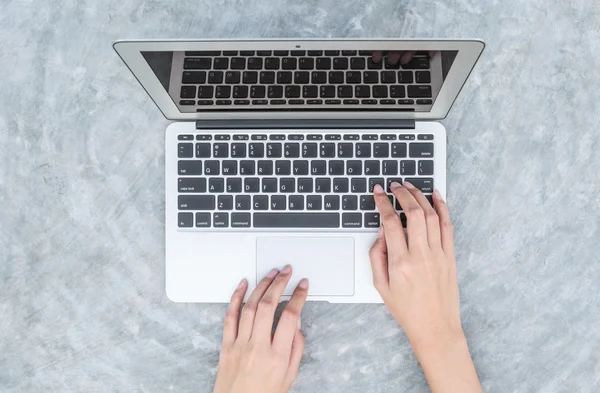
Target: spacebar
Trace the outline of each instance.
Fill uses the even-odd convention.
[[[340,217],[339,213],[254,213],[253,218],[253,223],[255,228],[339,228],[340,224]]]

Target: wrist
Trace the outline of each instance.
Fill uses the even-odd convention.
[[[430,357],[438,357],[443,354],[453,352],[457,349],[465,348],[468,352],[467,342],[462,328],[459,326],[454,328],[442,329],[434,329],[430,332],[425,334],[415,334],[408,337],[414,352],[420,360]]]

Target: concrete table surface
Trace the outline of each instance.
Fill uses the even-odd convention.
[[[555,2],[513,0],[489,2],[471,0],[426,2],[309,0],[301,2],[203,0],[191,2],[112,0],[57,1],[3,0],[0,9],[0,392],[74,391],[83,392],[210,392],[215,376],[225,305],[173,304],[166,298],[164,287],[164,132],[167,122],[111,48],[111,41],[121,38],[294,37],[480,37],[487,42],[486,51],[444,123],[448,130],[448,198],[455,225],[463,323],[482,384],[487,392],[600,392],[600,87],[600,3],[589,1]],[[307,347],[293,392],[427,392],[427,384],[406,339],[383,305],[307,304],[302,318]]]

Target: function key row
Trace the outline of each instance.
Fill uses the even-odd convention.
[[[290,140],[294,141],[311,140],[331,140],[335,141],[346,140],[354,141],[363,140],[404,140],[434,140],[433,134],[398,134],[384,134],[380,135],[374,134],[311,134],[306,135],[300,134],[273,134],[269,135],[265,134],[218,134],[214,136],[214,140],[226,141],[231,140],[243,141],[246,140],[270,140],[275,141]],[[193,141],[195,135],[187,134],[179,134],[177,140],[184,141]],[[196,134],[195,139],[206,141],[213,140],[213,135],[201,134]]]
[[[339,56],[340,54],[343,56],[356,56],[357,54],[361,56],[371,56],[374,51],[368,50],[359,50],[361,51],[353,50],[307,50],[309,51],[301,50],[291,50],[293,51],[285,50],[259,50],[255,51],[249,50],[243,50],[239,51],[235,50],[225,50],[223,51],[185,51],[186,56],[198,57],[227,56],[272,56],[270,55],[279,56],[324,56]],[[420,55],[426,55],[426,52],[420,52],[415,54],[415,56]]]

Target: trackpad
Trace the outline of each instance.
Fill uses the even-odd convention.
[[[291,295],[301,278],[308,278],[310,283],[309,295],[318,296],[352,296],[354,292],[354,239],[346,237],[258,237],[257,242],[257,282],[261,280],[271,269],[276,268],[280,270],[287,264],[291,265],[293,269],[292,277],[283,295]]]

